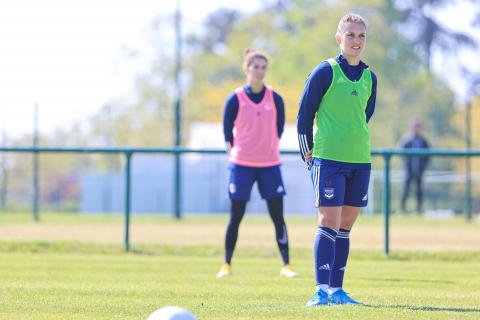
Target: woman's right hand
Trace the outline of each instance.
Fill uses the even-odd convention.
[[[312,156],[313,150],[314,149],[312,149],[308,151],[305,157],[305,161],[307,165],[307,169],[310,170],[311,170],[311,169],[313,162]]]
[[[313,149],[312,149],[308,151],[305,157],[305,161],[307,162],[310,162],[312,158],[312,155]]]

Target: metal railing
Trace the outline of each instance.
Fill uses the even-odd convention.
[[[70,153],[93,154],[123,154],[125,158],[125,195],[124,210],[125,222],[124,247],[126,251],[130,251],[130,226],[131,204],[131,162],[133,154],[172,154],[177,156],[181,159],[180,155],[185,153],[208,154],[224,154],[226,150],[220,149],[195,149],[182,147],[164,148],[144,148],[122,147],[88,147],[84,148],[68,147],[0,147],[0,152],[15,153],[30,153],[36,155],[43,153]],[[429,156],[452,157],[466,157],[468,158],[480,156],[480,150],[453,150],[431,149],[382,149],[378,150],[372,150],[372,155],[383,157],[383,168],[384,173],[383,186],[383,207],[385,234],[384,241],[384,251],[387,255],[390,251],[390,224],[391,202],[391,189],[390,182],[391,160],[393,156]],[[181,189],[181,161],[175,161],[175,170],[179,173],[174,175],[174,213],[176,218],[181,218],[182,213],[179,193]],[[467,174],[466,187],[466,201],[471,204],[467,208],[467,217],[471,218],[472,211],[471,202],[472,197],[471,180]],[[34,190],[34,198],[32,207],[34,211],[34,218],[38,220],[38,200],[38,190]],[[280,154],[289,155],[295,155],[299,156],[299,150],[282,150]],[[34,189],[38,188],[38,183],[36,183],[38,176],[34,175],[34,181],[33,185]]]

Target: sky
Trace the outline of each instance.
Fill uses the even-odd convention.
[[[474,18],[474,10],[471,10],[471,5],[466,1],[462,1],[457,4],[448,4],[444,9],[436,14],[436,18],[448,28],[466,33],[470,35],[477,40],[480,39],[480,28],[474,28],[469,24]],[[468,93],[463,82],[459,79],[463,75],[455,73],[452,77],[452,70],[456,69],[455,61],[451,58],[446,60],[438,55],[435,55],[433,61],[433,67],[449,84],[456,92],[458,101],[461,102],[467,99]],[[480,61],[478,57],[480,49],[474,51],[473,50],[455,53],[464,61],[466,61],[471,71],[476,71],[476,73],[480,73]]]
[[[175,0],[80,0],[1,0],[0,7],[0,132],[12,137],[33,131],[33,107],[37,103],[39,110],[39,130],[43,133],[51,133],[56,128],[66,128],[76,121],[84,120],[93,115],[103,106],[116,97],[125,97],[132,93],[134,76],[139,72],[124,48],[140,48],[147,45],[146,33],[155,16],[171,14],[175,11]],[[200,24],[207,13],[223,6],[221,0],[181,0],[185,28],[194,28]],[[260,1],[250,0],[229,2],[228,7],[241,8],[254,8]]]
[[[146,32],[155,17],[174,13],[175,0],[41,0],[1,0],[0,5],[0,144],[3,133],[9,138],[32,132],[33,125],[33,112],[35,103],[39,108],[39,129],[41,133],[52,133],[57,128],[66,128],[76,121],[83,121],[94,115],[103,106],[114,99],[132,96],[133,82],[141,67],[133,62],[126,52],[125,48],[141,49],[147,46]],[[196,29],[208,13],[222,6],[233,7],[242,11],[255,10],[262,2],[258,0],[226,1],[218,0],[180,0],[186,31]],[[446,24],[468,28],[461,16],[468,13],[468,8],[448,8],[443,16]]]

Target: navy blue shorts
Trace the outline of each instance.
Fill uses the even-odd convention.
[[[260,194],[263,199],[268,199],[283,196],[286,194],[279,165],[270,167],[248,167],[235,164],[231,164],[230,169],[231,172],[228,190],[229,196],[231,200],[250,200],[250,195],[254,183],[256,180]]]
[[[311,175],[315,196],[315,207],[325,206],[329,207],[346,205],[356,207],[365,207],[368,203],[368,190],[371,168],[371,164],[352,164],[322,159],[314,158],[311,170]]]

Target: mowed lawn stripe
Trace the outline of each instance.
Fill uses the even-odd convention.
[[[198,246],[199,255],[178,255],[173,252],[142,254],[72,252],[67,254],[61,250],[39,253],[0,251],[0,319],[145,319],[149,313],[162,306],[169,305],[178,305],[190,310],[201,319],[443,319],[480,319],[480,280],[477,276],[480,264],[479,259],[462,258],[460,253],[456,252],[457,259],[450,261],[447,253],[438,254],[439,259],[433,259],[427,254],[405,255],[386,258],[375,252],[364,251],[352,255],[347,271],[345,288],[353,297],[365,302],[367,306],[329,306],[325,308],[308,309],[303,306],[314,290],[312,261],[303,250],[294,263],[301,276],[295,279],[286,279],[279,276],[280,266],[279,257],[257,255],[255,249],[247,250],[235,257],[232,277],[219,280],[215,279],[215,274],[221,262],[221,254],[207,255],[204,247]],[[184,250],[195,251],[195,246]]]

